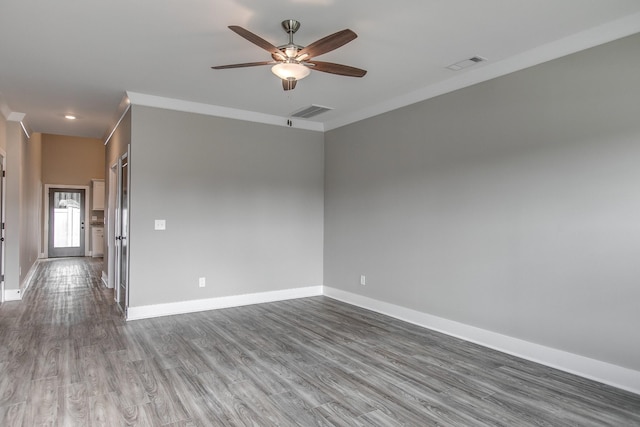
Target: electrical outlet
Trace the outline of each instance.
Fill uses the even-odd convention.
[[[160,219],[156,219],[154,225],[154,229],[157,230],[166,230],[166,220]]]
[[[365,275],[361,275],[360,278],[360,284],[364,286],[366,285],[366,277]]]
[[[201,288],[206,286],[206,278],[204,277],[200,277],[198,283],[199,283],[199,287],[201,287]]]

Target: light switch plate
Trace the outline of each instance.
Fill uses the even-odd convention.
[[[162,219],[156,219],[155,222],[155,230],[165,230],[166,228],[166,220]]]

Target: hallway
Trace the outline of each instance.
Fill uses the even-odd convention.
[[[0,365],[2,372],[0,379],[0,425],[6,426],[57,425],[83,425],[89,414],[88,397],[102,394],[100,387],[104,382],[104,369],[98,363],[106,361],[105,353],[121,348],[118,337],[124,323],[121,315],[113,302],[113,291],[104,287],[100,281],[102,258],[63,258],[46,260],[41,262],[22,301],[3,303],[0,307]]]
[[[311,426],[478,425],[627,426],[640,425],[640,396],[632,394],[323,297],[310,298],[128,322],[124,322],[113,300],[113,293],[100,282],[101,259],[69,258],[42,261],[24,300],[0,305],[0,425],[9,427],[42,425],[61,426],[220,426],[254,425]]]

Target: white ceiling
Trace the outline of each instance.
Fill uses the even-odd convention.
[[[382,1],[360,0],[55,0],[2,0],[0,7],[0,99],[4,110],[26,114],[26,122],[32,131],[99,138],[108,134],[125,91],[284,117],[312,103],[335,108],[310,120],[323,129],[330,129],[407,104],[558,57],[640,31],[640,0],[408,0]],[[359,37],[344,46],[317,59],[341,63],[369,70],[363,79],[314,72],[299,83],[296,89],[285,93],[268,66],[212,71],[213,65],[270,60],[269,54],[226,28],[230,25],[240,25],[278,46],[288,40],[279,23],[289,17],[303,22],[294,40],[303,46],[331,33],[350,27]],[[458,72],[445,69],[447,65],[476,55],[486,57],[489,61]],[[65,113],[75,113],[80,119],[72,122],[63,119]]]

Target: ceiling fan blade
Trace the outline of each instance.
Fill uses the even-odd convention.
[[[318,56],[336,49],[353,40],[357,37],[356,33],[349,29],[345,29],[325,37],[305,47],[296,56],[302,60],[306,60],[313,57]],[[306,54],[306,57],[302,57]]]
[[[310,69],[314,70],[338,75],[356,77],[363,77],[368,71],[354,67],[334,63],[319,61],[312,61],[307,64],[312,65]]]
[[[247,40],[276,56],[281,60],[285,60],[286,56],[274,45],[255,34],[239,26],[229,26],[228,28]]]
[[[226,65],[218,66],[214,66],[210,68],[215,69],[222,69],[239,68],[246,67],[259,66],[264,65],[275,64],[275,62],[271,61],[260,61],[262,62],[243,63]]]
[[[283,89],[286,91],[295,89],[297,81],[298,80],[292,79],[282,79],[282,81]]]

